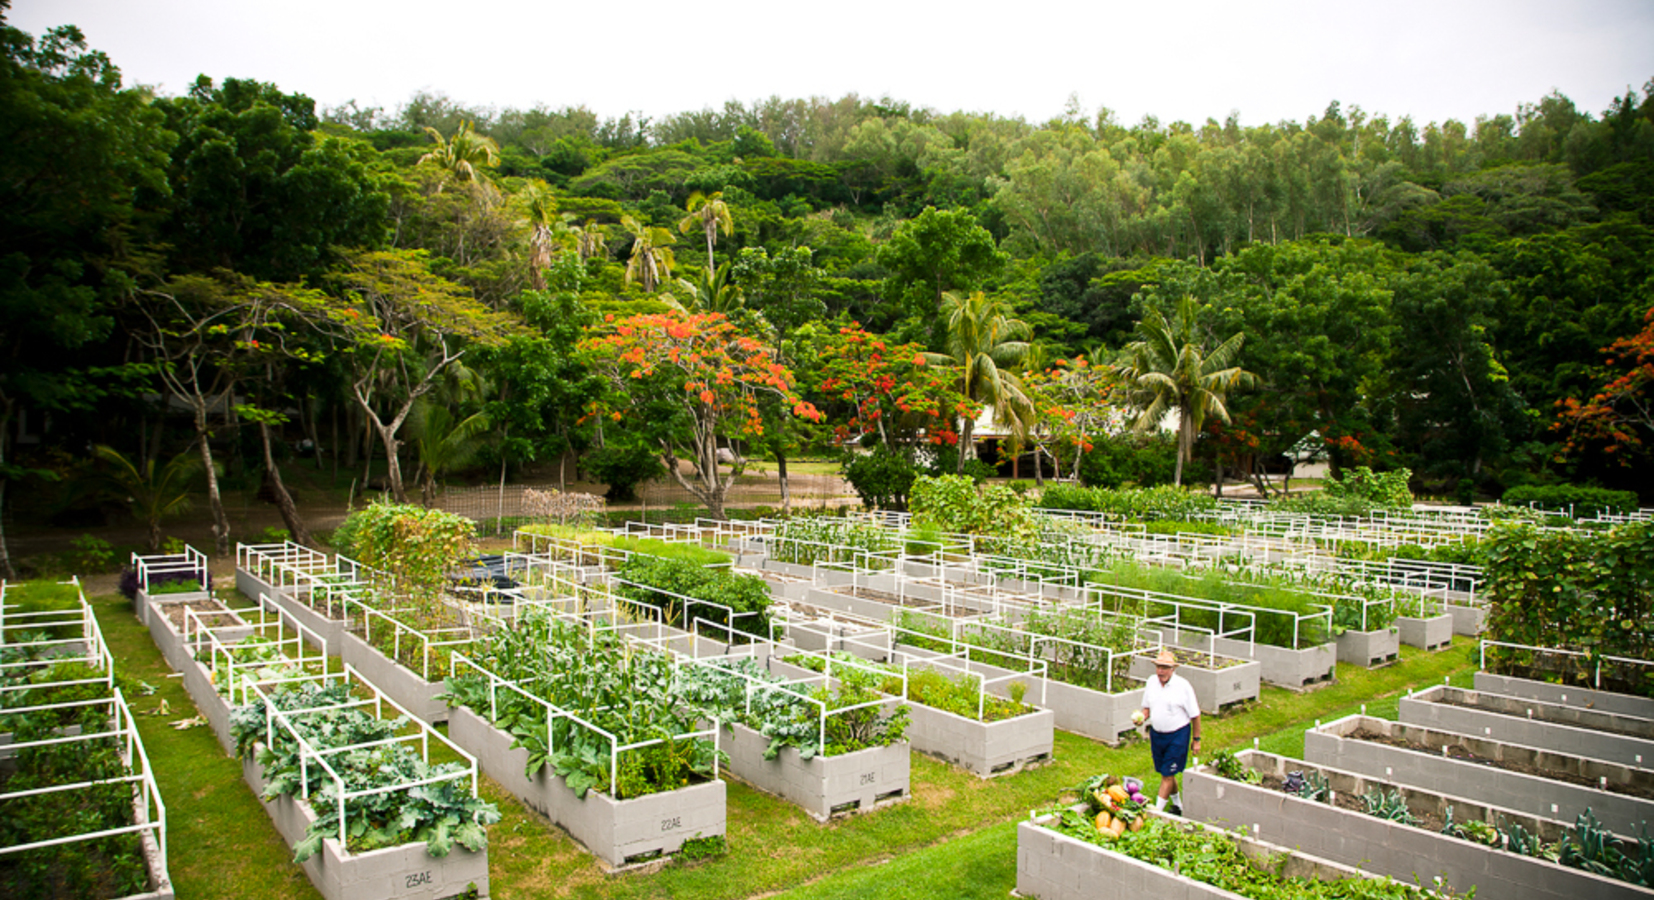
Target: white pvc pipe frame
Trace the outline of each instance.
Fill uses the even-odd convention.
[[[345,703],[291,710],[278,710],[261,684],[253,684],[250,689],[265,700],[267,746],[273,742],[276,729],[281,728],[297,743],[300,753],[300,799],[308,803],[310,797],[308,771],[310,765],[318,765],[335,784],[340,823],[339,840],[341,851],[348,852],[346,802],[353,798],[407,791],[420,786],[469,779],[472,798],[478,797],[478,770],[477,759],[384,694],[347,663],[341,675],[320,675],[284,681],[282,686],[310,681],[323,684],[341,677],[348,683],[354,683],[371,691],[374,696],[364,699],[354,699]],[[347,791],[343,778],[328,761],[327,757],[354,750],[419,740],[421,756],[429,763],[429,742],[433,735],[463,760],[469,768],[448,775],[402,782],[398,784],[365,790]],[[384,707],[387,703],[418,730],[416,734],[397,736],[377,741],[319,749],[310,744],[292,722],[308,714],[338,709],[353,709],[373,705],[375,718],[384,718]]]
[[[1592,658],[1590,653],[1562,648],[1552,648],[1498,641],[1484,638],[1479,642],[1479,669],[1486,671],[1486,656],[1488,647],[1503,647],[1573,657]],[[1603,655],[1596,658],[1593,675],[1593,688],[1600,689],[1601,683],[1601,663],[1605,661],[1654,668],[1654,660]]]

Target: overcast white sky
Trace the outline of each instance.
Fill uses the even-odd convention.
[[[1595,115],[1615,96],[1654,77],[1654,3],[1649,0],[1370,0],[1366,2],[987,2],[917,3],[886,0],[683,2],[541,2],[400,0],[13,0],[10,23],[34,34],[57,24],[79,24],[92,47],[107,51],[128,79],[177,94],[197,75],[257,78],[332,106],[348,100],[393,110],[419,89],[438,90],[466,104],[505,107],[586,105],[603,117],[638,109],[651,117],[769,96],[888,96],[945,112],[961,109],[1048,120],[1076,93],[1087,112],[1106,105],[1129,125],[1146,114],[1198,123],[1236,111],[1247,125],[1318,115],[1331,100],[1421,122],[1506,112],[1556,89]]]

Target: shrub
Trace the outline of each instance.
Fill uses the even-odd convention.
[[[866,508],[906,511],[908,503],[908,496],[919,470],[906,455],[879,445],[867,453],[847,453],[841,463],[841,472],[857,492]]]
[[[1563,483],[1554,485],[1524,485],[1511,488],[1505,492],[1501,502],[1513,506],[1530,506],[1546,510],[1568,512],[1575,517],[1591,517],[1600,514],[1622,514],[1636,511],[1640,505],[1635,492],[1611,490],[1593,486]]]
[[[1027,535],[1034,531],[1034,522],[1031,508],[1023,499],[1003,485],[979,486],[966,476],[951,475],[938,477],[920,476],[914,483],[911,502],[915,528],[935,528],[944,532],[1009,536]]]
[[[1043,508],[1057,510],[1097,511],[1097,493],[1092,489],[1078,485],[1066,484],[1050,484],[1045,487],[1038,499],[1039,506]]]
[[[581,466],[595,478],[609,487],[605,499],[618,502],[637,500],[636,489],[639,484],[665,476],[667,472],[655,451],[641,442],[629,443],[611,443],[605,447],[590,451],[581,459]]]
[[[104,572],[113,567],[115,560],[115,552],[110,542],[90,534],[84,534],[70,542],[72,550],[68,553],[66,561],[75,573],[90,574]]]
[[[1188,521],[1200,513],[1214,509],[1218,501],[1205,493],[1171,485],[1163,485],[1151,488],[1120,489],[1088,488],[1057,485],[1047,488],[1040,500],[1040,506],[1051,509],[1069,509],[1101,512],[1136,521]]]
[[[1323,492],[1334,498],[1353,497],[1380,507],[1409,509],[1414,501],[1408,486],[1412,474],[1410,469],[1400,468],[1384,472],[1376,472],[1365,466],[1344,470],[1340,478],[1327,480]]]
[[[1147,487],[1170,483],[1175,476],[1176,446],[1174,440],[1158,436],[1124,436],[1097,439],[1092,450],[1086,452],[1081,458],[1079,476],[1088,487],[1118,488],[1128,483],[1141,487]],[[1185,467],[1186,479],[1197,480],[1201,477],[1194,467],[1195,460]]]

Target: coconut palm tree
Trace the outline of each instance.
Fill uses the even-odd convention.
[[[1133,427],[1140,432],[1156,427],[1173,408],[1179,413],[1178,444],[1174,482],[1180,486],[1183,467],[1192,454],[1193,443],[1209,413],[1227,422],[1231,421],[1225,402],[1228,391],[1252,385],[1253,374],[1233,364],[1245,338],[1239,331],[1210,352],[1197,324],[1198,307],[1194,297],[1185,295],[1179,302],[1176,312],[1169,322],[1159,310],[1150,308],[1135,327],[1141,338],[1124,348],[1126,361],[1119,371],[1128,391],[1128,402],[1139,411]]]
[[[544,182],[533,182],[518,195],[523,206],[525,218],[532,229],[530,263],[531,284],[534,290],[545,290],[544,270],[549,267],[553,248],[557,241],[557,232],[566,230],[565,222],[557,213],[556,199]]]
[[[480,182],[484,180],[479,166],[497,164],[499,157],[498,145],[490,138],[473,131],[470,122],[463,122],[451,139],[445,139],[439,131],[428,125],[425,130],[437,146],[419,158],[419,163],[434,162],[448,173],[443,182],[450,176],[460,181]]]
[[[165,518],[188,511],[191,507],[190,488],[192,480],[202,467],[202,460],[188,448],[157,469],[156,460],[151,459],[139,467],[111,446],[97,445],[92,448],[93,455],[108,465],[101,478],[109,492],[128,503],[137,517],[144,521],[148,529],[148,548],[151,553],[159,552],[162,539],[161,523]]]
[[[588,218],[583,226],[571,226],[570,231],[574,235],[576,250],[582,263],[599,255],[606,258],[608,253],[608,227],[599,223],[594,219]],[[565,221],[571,223],[575,217],[570,214],[564,214]]]
[[[696,190],[689,197],[686,206],[688,214],[677,224],[681,233],[690,234],[697,230],[704,231],[707,250],[708,269],[716,268],[713,256],[717,230],[722,230],[726,237],[733,234],[733,222],[730,210],[723,200],[721,191],[705,194]]]
[[[1008,305],[979,291],[965,297],[949,292],[943,294],[942,312],[946,329],[946,353],[924,353],[928,362],[958,369],[961,392],[973,402],[993,408],[995,423],[1019,430],[1032,416],[1032,404],[1020,379],[1010,368],[1020,363],[1029,351],[1030,327],[1023,321],[1010,317]],[[974,457],[974,417],[966,415],[963,419],[957,470],[962,472],[967,453]]]
[[[630,215],[622,217],[621,224],[635,238],[625,274],[625,281],[629,283],[638,282],[646,292],[653,292],[665,278],[669,277],[675,261],[670,245],[676,240],[669,230],[656,226],[646,226]]]

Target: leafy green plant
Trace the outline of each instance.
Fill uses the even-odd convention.
[[[1418,826],[1418,821],[1408,809],[1405,799],[1397,789],[1386,791],[1381,787],[1374,786],[1360,798],[1365,813],[1372,816],[1405,825]]]
[[[104,738],[20,749],[8,762],[8,773],[0,778],[0,789],[10,792],[41,790],[69,784],[86,785],[78,789],[11,798],[0,805],[0,846],[13,846],[134,825],[131,787],[120,779],[129,774],[116,739]],[[120,897],[141,892],[148,876],[138,835],[123,834],[6,855],[0,870],[0,892],[6,896],[40,898]],[[13,717],[6,725],[18,743],[55,738],[58,720],[38,717],[28,722]],[[104,712],[93,712],[81,724],[93,731]]]
[[[1622,842],[1598,821],[1588,807],[1576,819],[1575,825],[1561,840],[1559,861],[1564,865],[1646,887],[1654,884],[1654,843],[1650,839],[1646,822],[1642,826],[1639,841]]]
[[[1406,509],[1412,507],[1413,497],[1408,486],[1412,474],[1410,469],[1402,468],[1377,473],[1365,465],[1344,470],[1340,478],[1330,479],[1325,482],[1323,489],[1327,496],[1333,498],[1355,498],[1379,507],[1394,509]]]
[[[891,530],[866,522],[822,516],[795,517],[777,526],[769,538],[767,549],[769,557],[778,561],[810,566],[817,562],[843,562],[858,558],[866,561],[866,554],[886,553],[900,549],[901,543]]]
[[[1645,667],[1620,669],[1602,657],[1654,658],[1654,596],[1647,587],[1654,582],[1654,523],[1632,523],[1592,532],[1573,530],[1541,530],[1529,524],[1501,524],[1491,528],[1483,542],[1486,560],[1486,592],[1491,602],[1486,636],[1492,640],[1514,644],[1582,651],[1585,657],[1539,654],[1513,647],[1489,646],[1488,667],[1496,671],[1575,683],[1594,683],[1598,665],[1606,688],[1654,696],[1654,674]]]
[[[967,476],[945,475],[939,477],[921,476],[914,481],[910,503],[915,528],[934,528],[947,533],[1014,536],[1031,534],[1035,528],[1031,507],[1019,495],[1002,485],[979,486]]]
[[[893,743],[902,738],[910,716],[905,705],[887,714],[873,707],[827,716],[825,747],[818,718],[820,708],[809,700],[824,704],[829,712],[880,699],[870,676],[854,671],[843,673],[838,688],[780,688],[754,691],[748,710],[747,685],[751,682],[776,684],[783,680],[771,675],[749,657],[713,666],[690,666],[679,670],[684,695],[707,715],[725,721],[739,721],[771,739],[764,758],[773,760],[784,746],[798,747],[801,758],[808,760],[819,754],[830,756]]]
[[[101,573],[112,569],[115,563],[115,555],[114,548],[108,541],[90,534],[84,534],[70,541],[71,551],[67,556],[67,561],[75,572],[85,574]]]
[[[514,738],[513,747],[527,750],[527,775],[548,767],[581,797],[594,788],[621,800],[672,789],[711,777],[718,754],[710,740],[680,736],[696,732],[700,713],[676,684],[670,661],[660,653],[637,650],[609,631],[593,632],[537,611],[491,634],[474,648],[474,662],[523,691],[500,690],[491,704],[487,678],[477,673],[447,678],[445,699],[453,706],[465,705]],[[544,703],[549,703],[615,735],[621,745],[655,740],[655,744],[623,751],[612,761],[613,745],[598,733],[567,718],[558,718],[548,733]]]
[[[405,718],[382,720],[358,708],[332,708],[351,701],[350,685],[340,681],[323,687],[312,682],[270,693],[268,702],[281,711],[305,714],[289,717],[295,731],[318,752],[325,752],[342,783],[333,781],[318,764],[301,765],[300,742],[283,727],[267,733],[266,700],[260,699],[231,711],[231,734],[241,759],[256,756],[266,782],[265,799],[306,794],[317,818],[294,848],[295,862],[301,862],[320,851],[324,839],[337,836],[341,827],[338,792],[372,791],[468,771],[460,762],[431,765],[406,743],[380,743],[399,734],[409,724]],[[486,827],[501,817],[495,805],[471,795],[459,778],[408,788],[345,798],[344,811],[347,849],[355,853],[421,841],[433,857],[447,856],[455,844],[475,852],[487,848]],[[258,743],[272,736],[269,746]]]
[[[1082,488],[1064,485],[1054,485],[1046,488],[1040,499],[1040,506],[1049,509],[1065,509],[1100,512],[1128,521],[1188,521],[1217,507],[1216,499],[1207,494],[1171,485],[1164,485],[1148,488]]]
[[[203,588],[199,582],[193,579],[188,579],[180,581],[171,581],[152,585],[152,589],[148,592],[152,596],[156,596],[173,594],[202,592]]]
[[[1525,506],[1550,511],[1567,512],[1577,518],[1593,517],[1601,513],[1622,514],[1636,511],[1640,506],[1635,492],[1605,489],[1593,486],[1564,483],[1551,485],[1520,485],[1507,490],[1501,499],[1502,503],[1511,506]]]
[[[354,542],[358,561],[369,567],[372,577],[385,582],[375,586],[387,592],[394,592],[411,602],[421,620],[430,620],[446,585],[448,573],[471,552],[474,524],[467,518],[437,510],[387,503],[373,503],[362,511],[354,532]],[[390,579],[386,582],[378,573],[382,573]]]
[[[1221,777],[1250,784],[1261,784],[1261,774],[1247,766],[1236,757],[1232,751],[1224,750],[1214,753],[1210,761],[1211,766]]]
[[[916,667],[908,669],[905,699],[974,720],[989,722],[1017,717],[1033,711],[1028,705],[982,693],[980,681],[966,674],[951,677],[940,670]],[[901,667],[863,660],[842,652],[835,652],[832,657],[886,673],[876,681],[876,691],[887,695],[902,696]],[[825,664],[819,655],[796,654],[785,658],[785,662],[818,672],[825,671]],[[844,677],[852,669],[834,669],[835,677]]]
[[[1241,851],[1232,835],[1161,817],[1151,817],[1140,830],[1105,837],[1087,816],[1074,809],[1061,809],[1046,827],[1081,841],[1094,844],[1240,896],[1284,900],[1407,900],[1418,897],[1416,888],[1386,879],[1352,879],[1336,881],[1292,877],[1281,874],[1281,868],[1266,860],[1256,860]]]
[[[761,576],[736,573],[724,568],[710,568],[690,561],[633,553],[618,569],[615,590],[618,595],[662,609],[667,624],[688,628],[690,619],[704,619],[746,635],[768,636],[768,610],[771,600],[770,587]],[[701,604],[689,602],[685,597],[706,602]]]

